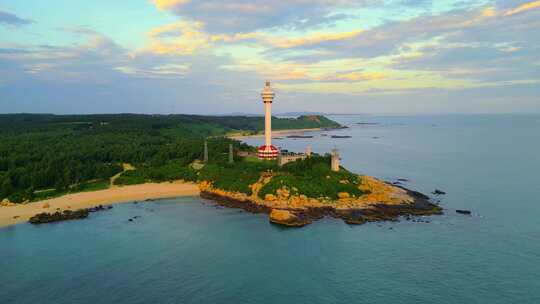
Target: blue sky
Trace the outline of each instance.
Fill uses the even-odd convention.
[[[0,3],[0,112],[95,113],[133,112],[142,113],[198,113],[261,112],[261,105],[258,93],[265,80],[271,80],[277,92],[275,112],[312,111],[351,113],[399,114],[458,113],[540,113],[540,1],[488,0],[467,1],[403,0],[229,0],[119,0],[115,1],[5,0]]]

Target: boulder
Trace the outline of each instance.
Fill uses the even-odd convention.
[[[338,198],[341,199],[346,199],[350,198],[350,194],[346,192],[339,192],[338,194]]]
[[[265,200],[268,201],[275,201],[276,199],[276,197],[272,194],[266,194],[265,196]]]
[[[50,208],[50,204],[46,203],[41,207],[45,209],[47,208]]]
[[[294,211],[276,209],[272,209],[270,213],[269,218],[270,222],[272,223],[289,227],[301,227],[311,223],[311,222],[305,215],[293,212]]]
[[[436,190],[432,192],[432,194],[437,195],[444,195],[447,193],[441,190],[437,189]]]

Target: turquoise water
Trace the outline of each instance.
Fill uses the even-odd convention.
[[[0,229],[0,303],[398,303],[540,303],[540,188],[538,180],[540,169],[540,115],[381,117],[337,116],[333,118],[349,125],[350,129],[323,133],[352,135],[352,139],[333,139],[316,134],[314,139],[279,140],[274,143],[295,150],[303,150],[308,143],[317,152],[325,152],[336,146],[341,150],[344,165],[355,172],[374,175],[387,180],[408,178],[407,186],[428,193],[438,188],[448,192],[441,202],[447,214],[430,218],[431,223],[372,223],[360,226],[349,226],[338,220],[326,219],[301,229],[283,229],[269,224],[266,217],[218,207],[198,198],[184,198],[158,201],[150,203],[117,205],[113,210],[94,214],[86,220],[39,226],[24,224]],[[456,215],[455,209],[471,209],[474,216]],[[380,125],[360,126],[355,122],[378,122]],[[126,219],[139,215],[132,224]]]

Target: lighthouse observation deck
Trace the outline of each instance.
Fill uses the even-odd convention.
[[[263,101],[263,103],[272,103],[275,96],[275,94],[271,88],[270,86],[270,82],[266,82],[265,86],[261,94]]]

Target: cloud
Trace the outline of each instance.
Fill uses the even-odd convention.
[[[27,25],[31,23],[33,23],[33,21],[29,19],[24,19],[19,17],[14,14],[4,11],[0,10],[0,24],[8,25],[13,26],[20,26]]]
[[[540,111],[538,84],[540,77],[540,10],[523,1],[511,0],[478,1],[456,2],[447,11],[436,11],[434,2],[427,0],[383,0],[350,1],[296,0],[286,1],[239,0],[223,1],[151,0],[157,8],[177,15],[180,20],[150,29],[137,48],[129,49],[107,36],[90,28],[66,27],[58,29],[68,36],[75,35],[77,43],[62,45],[9,44],[0,42],[0,99],[2,111],[95,112],[171,112],[173,104],[176,112],[220,113],[237,111],[256,112],[261,109],[257,97],[263,80],[268,79],[275,83],[279,100],[276,104],[280,111],[302,110],[308,107],[316,111],[330,110],[328,100],[332,100],[331,111],[410,112],[470,111],[486,109]],[[376,16],[377,22],[364,22],[360,17],[384,9],[382,16]],[[392,13],[404,6],[412,9],[402,14]],[[348,19],[355,16],[351,23],[340,22],[336,28],[328,25]]]
[[[189,0],[153,0],[152,2],[160,9],[164,10],[176,7],[180,7],[185,4],[191,1]]]
[[[504,13],[504,16],[510,16],[521,13],[527,11],[540,8],[540,1],[532,1],[534,2],[529,2],[521,5]]]
[[[293,29],[297,29],[325,24],[331,24],[339,20],[350,18],[349,14],[335,13],[334,9],[339,8],[343,9],[362,6],[371,1],[335,0],[291,0],[287,1],[275,0],[233,0],[229,1],[215,0],[197,1],[175,0],[153,0],[156,7],[170,11],[177,15],[192,21],[199,21],[205,24],[207,30],[211,33],[239,33],[251,32],[266,28],[279,27]]]
[[[147,51],[158,54],[171,54],[182,55],[193,54],[198,51],[211,48],[217,44],[225,44],[239,42],[254,42],[263,35],[256,33],[219,34],[209,34],[204,31],[204,25],[200,22],[194,22],[180,21],[170,24],[168,24],[154,28],[148,33],[149,41],[145,49]]]
[[[326,42],[338,41],[357,37],[364,31],[360,30],[355,30],[355,31],[332,33],[318,33],[307,35],[303,37],[290,39],[288,38],[283,38],[267,37],[263,39],[269,44],[276,47],[285,49],[289,48],[304,47],[308,46],[315,45]]]
[[[68,28],[61,31],[68,31],[81,36],[84,42],[66,46],[0,45],[0,104],[1,112],[15,112],[94,113],[127,112],[168,113],[172,111],[180,113],[202,113],[211,109],[211,113],[228,112],[228,107],[237,105],[240,100],[246,100],[248,95],[256,96],[257,92],[245,89],[263,83],[262,79],[254,72],[235,72],[221,67],[232,63],[229,57],[209,54],[185,55],[163,55],[147,52],[133,52],[124,48],[108,37],[97,32],[83,28]]]

